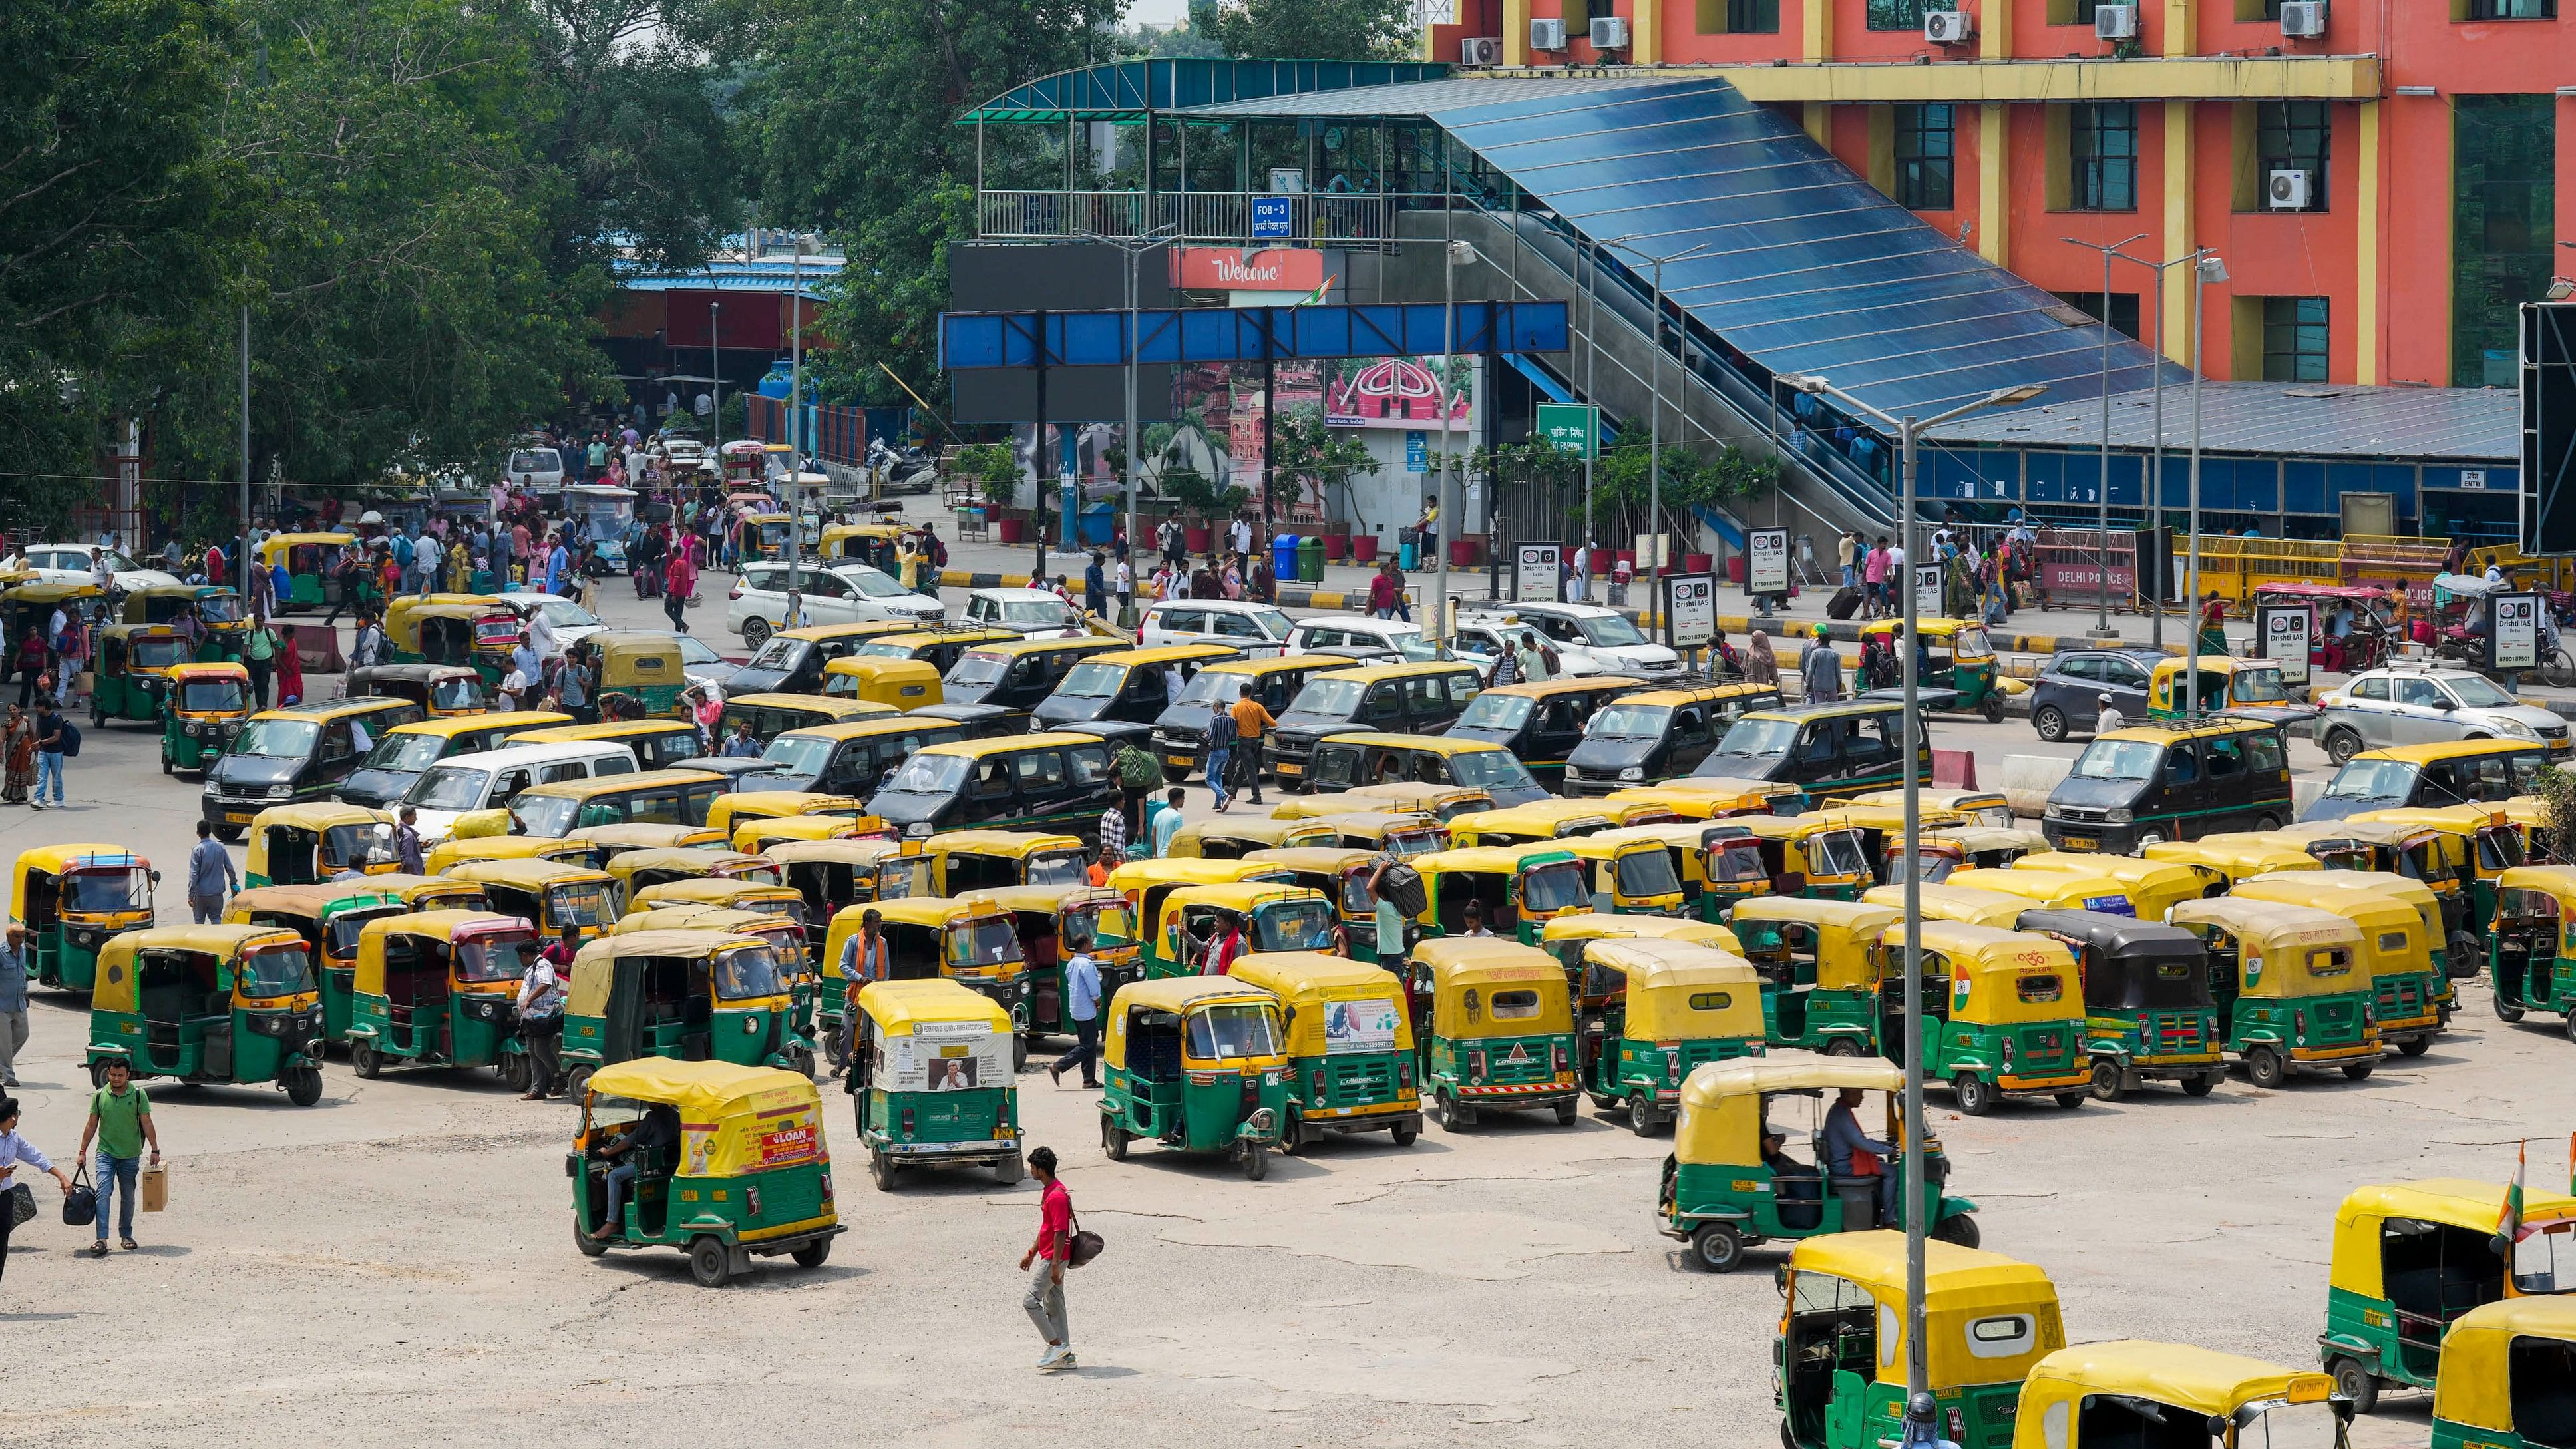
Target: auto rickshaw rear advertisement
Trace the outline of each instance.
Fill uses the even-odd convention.
[[[913,1035],[890,1038],[881,1086],[890,1091],[951,1091],[1010,1082],[1012,1072],[1009,1038],[981,1022],[917,1022]]]

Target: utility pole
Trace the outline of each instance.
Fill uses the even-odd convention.
[[[250,308],[246,301],[239,311],[239,444],[241,545],[236,566],[241,607],[247,610],[253,597],[250,573],[253,552],[252,535],[250,424]]]
[[[790,517],[789,618],[792,627],[802,627],[801,560],[803,545],[801,494],[803,489],[801,391],[801,264],[806,234],[801,230],[795,233],[791,270],[791,390],[787,419],[789,477],[785,493]]]
[[[2147,237],[2143,232],[2113,244],[2092,243],[2065,236],[2060,240],[2101,252],[2103,259],[2102,313],[2100,319],[2102,342],[2099,378],[2101,411],[2097,511],[2097,624],[2088,636],[2102,641],[2119,637],[2107,621],[2109,592],[2108,531],[2109,464],[2112,428],[2111,354],[2112,350],[2112,261],[2120,248]],[[1909,566],[1915,561],[1910,551],[1906,554]],[[2144,583],[2143,568],[2139,582]]]

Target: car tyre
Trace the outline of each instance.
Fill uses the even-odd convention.
[[[1987,695],[1982,707],[1983,716],[1989,723],[1998,724],[2002,723],[2006,717],[2006,703],[2003,695],[1999,689]]]
[[[351,1068],[360,1079],[376,1079],[380,1074],[383,1063],[382,1054],[371,1041],[364,1039],[352,1040],[349,1047]]]
[[[1993,1108],[1996,1097],[1995,1088],[1973,1072],[1960,1073],[1953,1083],[1958,1106],[1963,1115],[1974,1117],[1987,1115]]]
[[[693,1240],[688,1253],[692,1278],[702,1287],[717,1288],[725,1286],[730,1277],[730,1253],[721,1239],[711,1234],[703,1234]]]
[[[2507,1024],[2518,1023],[2524,1019],[2526,1010],[2523,1006],[2509,1003],[2499,994],[2493,998],[2494,1011],[2499,1020]]]
[[[755,616],[746,620],[740,632],[747,647],[755,652],[762,648],[774,632],[773,627],[765,620]]]
[[[2063,741],[2069,733],[2068,721],[2063,711],[2054,706],[2044,706],[2034,711],[2032,718],[2033,726],[2038,738],[2044,742],[2055,743]]]
[[[2347,763],[2364,748],[2364,743],[2357,733],[2349,729],[2338,728],[2329,730],[2323,743],[2325,752],[2332,763],[2339,767]]]
[[[1722,1222],[1707,1222],[1694,1229],[1690,1240],[1695,1258],[1705,1270],[1715,1273],[1729,1273],[1741,1264],[1743,1252],[1743,1237],[1733,1225]]]
[[[2269,1047],[2257,1046],[2244,1053],[2244,1062],[2249,1080],[2256,1086],[2276,1090],[2283,1085],[2288,1075],[2287,1063],[2277,1050]]]
[[[2284,822],[2276,815],[2268,813],[2256,817],[2253,829],[2258,833],[2267,833],[2281,829]]]

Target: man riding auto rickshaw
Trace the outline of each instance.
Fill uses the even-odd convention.
[[[1690,1243],[1694,1259],[1707,1270],[1726,1273],[1740,1264],[1744,1248],[1772,1240],[1866,1231],[1895,1223],[1903,1173],[1902,1068],[1884,1061],[1772,1057],[1701,1065],[1683,1085],[1672,1154],[1665,1159],[1657,1202],[1658,1232]],[[1974,1203],[1942,1192],[1950,1170],[1937,1138],[1926,1130],[1924,1176],[1930,1237],[1968,1248],[1979,1242]],[[1803,1163],[1786,1151],[1792,1141],[1812,1153]],[[1879,1094],[1882,1111],[1866,1111],[1871,1093]]]
[[[327,802],[275,806],[259,812],[250,823],[244,871],[247,886],[310,884],[331,880],[348,873],[390,872],[400,864],[393,843],[393,819],[385,812]]]
[[[2499,876],[2498,911],[2490,948],[2494,1009],[2500,1021],[2516,1024],[2531,1010],[2561,1014],[2570,1041],[2576,1041],[2576,865],[2544,865],[2510,868]]]
[[[136,1078],[167,1077],[185,1082],[247,1085],[275,1081],[298,1107],[320,1101],[322,1016],[305,942],[292,931],[253,925],[197,925],[132,931],[115,937],[100,952],[85,1059],[93,1083],[103,1086],[109,1061],[124,1061]]]
[[[2456,1327],[2465,1316],[2486,1304],[2565,1294],[2576,1287],[2576,1261],[2563,1268],[2555,1260],[2576,1251],[2576,1196],[2497,1183],[2445,1178],[2367,1185],[2350,1193],[2335,1211],[2324,1334],[2318,1339],[2322,1364],[2358,1414],[2371,1412],[2383,1387],[2434,1387],[2458,1341]],[[2500,1248],[2500,1224],[2511,1220],[2516,1238]],[[2522,1198],[2518,1217],[2507,1218],[2508,1191]]]
[[[1585,945],[1576,1019],[1578,1077],[1598,1111],[1626,1110],[1633,1132],[1646,1137],[1677,1114],[1680,1088],[1688,1073],[1702,1063],[1764,1054],[1761,981],[1748,961],[1727,951],[1688,942],[1601,938]]]
[[[1907,1241],[1901,1232],[1870,1231],[1810,1239],[1792,1247],[1782,1288],[1786,1303],[1775,1348],[1776,1388],[1785,1449],[1874,1449],[1904,1441],[1908,1360],[1895,1341],[1909,1322]],[[2009,1442],[2023,1377],[2040,1357],[2065,1346],[2060,1309],[2054,1286],[2041,1268],[2000,1255],[1936,1240],[1925,1246],[1923,1301],[1927,1380],[1935,1410],[1955,1426],[1946,1437],[1964,1449],[2002,1449]]]
[[[2309,907],[2230,898],[2189,902],[2175,908],[2168,920],[2201,937],[2208,952],[2213,998],[2219,1010],[2226,1048],[2244,1063],[2250,1081],[2266,1089],[2282,1086],[2293,1070],[2338,1068],[2354,1081],[2369,1077],[2382,1053],[2374,1007],[2375,987],[2362,956],[2362,932],[2346,917]]]
[[[2190,1346],[2136,1340],[2116,1340],[2060,1349],[2039,1360],[2021,1386],[2010,1449],[2137,1449],[2141,1446],[2192,1446],[2196,1449],[2283,1449],[2296,1445],[2343,1449],[2353,1405],[2335,1394],[2329,1377]]]
[[[2050,936],[2074,953],[2082,985],[2092,1096],[2113,1103],[2148,1080],[2174,1080],[2188,1097],[2206,1097],[2225,1076],[2225,1061],[2205,952],[2199,937],[2181,928],[2105,913],[2042,909],[2022,914],[2018,930]]]
[[[812,1046],[789,1031],[791,1000],[770,944],[758,938],[685,929],[612,935],[590,941],[575,957],[563,1020],[562,1053],[568,1095],[581,1096],[592,1073],[603,1066],[640,1057],[776,1066],[810,1075]]]
[[[1875,904],[1767,896],[1740,903],[1731,924],[1744,956],[1760,975],[1767,1042],[1845,1058],[1878,1053],[1879,1000],[1878,957],[1873,948],[1880,933],[1903,917],[1898,909]]]
[[[163,702],[160,762],[165,775],[181,770],[202,771],[225,751],[250,717],[250,679],[247,667],[236,662],[184,663],[169,670],[170,688]]]
[[[612,1247],[675,1247],[687,1252],[693,1280],[714,1288],[750,1271],[752,1257],[786,1253],[803,1269],[826,1262],[838,1225],[817,1092],[811,1082],[790,1072],[727,1063],[646,1059],[584,1071],[583,1118],[564,1168],[574,1184],[574,1242],[586,1256],[598,1257]]]
[[[1924,921],[1921,933],[1924,1074],[1951,1083],[1963,1115],[1984,1116],[2002,1096],[2049,1096],[2060,1108],[2079,1108],[2088,1099],[2091,1064],[2086,1049],[2086,1014],[2074,959],[2065,946],[2045,937],[1952,922]],[[1904,952],[1908,929],[1901,921],[1885,929],[1880,936],[1881,1047],[1893,1059],[1904,1052]]]
[[[1262,988],[1277,998],[1282,1015],[1286,1088],[1279,1149],[1290,1156],[1329,1136],[1386,1130],[1398,1147],[1408,1147],[1418,1138],[1423,1120],[1414,1076],[1415,1050],[1402,982],[1385,969],[1314,951],[1249,954],[1233,965],[1230,979]]]
[[[347,1030],[352,1071],[362,1078],[375,1078],[389,1060],[466,1069],[493,1067],[513,1092],[530,1091],[533,1060],[519,1038],[516,996],[521,978],[541,946],[529,923],[517,917],[465,911],[435,911],[370,919],[361,930],[353,975],[352,1018]]]
[[[1012,915],[990,897],[909,896],[856,910],[845,909],[833,918],[820,960],[822,976],[817,1029],[838,1030],[846,987],[838,969],[846,946],[859,934],[870,909],[878,916],[890,979],[946,978],[987,997],[1012,1019],[1017,1036],[1013,1059],[1015,1071],[1026,1062],[1034,986]]]
[[[1143,954],[1145,974],[1150,978],[1218,973],[1216,956],[1230,940],[1225,960],[1256,952],[1333,952],[1338,912],[1331,898],[1320,892],[1282,883],[1241,882],[1186,887],[1165,893]]]
[[[1144,977],[1141,947],[1127,898],[1116,891],[1093,887],[1021,886],[982,893],[1000,909],[1011,914],[1027,965],[1030,988],[1026,1033],[1030,1038],[1077,1034],[1070,995],[1064,988],[1064,965],[1077,954],[1090,957],[1098,973],[1097,999],[1105,999],[1129,981]]]
[[[1915,621],[1920,648],[1917,678],[1929,709],[1982,714],[1989,722],[1999,723],[2005,718],[2007,698],[2025,691],[2029,686],[2002,675],[1999,661],[1983,625],[1950,618],[1920,618]],[[1884,620],[1863,626],[1863,647],[1874,641],[1893,651],[1904,628],[1900,621]],[[1932,696],[1935,690],[1948,692],[1946,698]]]
[[[96,650],[91,698],[92,726],[103,728],[112,721],[158,725],[172,686],[172,670],[188,661],[189,648],[180,634],[169,626],[117,624],[95,630]]]
[[[1016,1185],[1023,1176],[1023,1135],[1018,1121],[1012,1021],[991,999],[950,980],[917,979],[868,983],[857,993],[858,1047],[843,1083],[853,1102],[860,1145],[868,1152],[871,1175],[881,1191],[895,1191],[901,1169],[922,1167],[989,1166],[1000,1185]]]
[[[1423,941],[1414,947],[1408,967],[1409,996],[1416,1016],[1417,1082],[1433,1099],[1435,1117],[1446,1132],[1473,1127],[1483,1111],[1551,1108],[1560,1126],[1576,1122],[1580,1087],[1575,1070],[1573,1025],[1566,972],[1556,958],[1539,949],[1493,938],[1461,936]]]
[[[145,858],[112,844],[73,844],[29,847],[15,857],[9,922],[28,930],[26,971],[29,982],[85,994],[92,990],[100,951],[109,940],[123,933],[154,925],[154,890],[160,877]]]
[[[1147,1140],[1187,1153],[1229,1155],[1257,1182],[1266,1174],[1269,1151],[1277,1144],[1286,1109],[1286,1045],[1278,998],[1255,984],[1213,977],[1139,981],[1124,987],[1107,1004],[1103,1057],[1104,1088],[1100,1103],[1103,1151],[1113,1161],[1125,1161],[1131,1141]]]
[[[2431,1434],[2433,1449],[2464,1449],[2475,1444],[2515,1449],[2565,1443],[2576,1436],[2576,1304],[2562,1298],[2517,1298],[2480,1307],[2454,1321],[2445,1342],[2443,1370],[2434,1389]]]

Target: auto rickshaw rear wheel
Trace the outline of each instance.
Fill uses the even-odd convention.
[[[870,1152],[869,1169],[872,1180],[880,1191],[890,1193],[896,1190],[900,1169],[888,1153],[881,1149],[875,1149]]]
[[[2499,993],[2493,999],[2494,1011],[2499,1020],[2507,1024],[2518,1023],[2524,1018],[2525,1008],[2521,1005],[2510,1003]]]
[[[702,1287],[716,1288],[725,1286],[730,1277],[730,1254],[722,1240],[710,1234],[699,1236],[692,1241],[689,1252],[690,1267],[693,1279]]]
[[[350,1061],[353,1072],[362,1079],[373,1079],[379,1076],[382,1066],[382,1055],[371,1042],[363,1039],[353,1039],[350,1044]]]
[[[523,1093],[527,1090],[529,1073],[532,1065],[532,1059],[523,1054],[505,1054],[496,1062],[495,1069],[499,1080],[505,1088],[515,1093]]]
[[[1856,1057],[1862,1054],[1862,1045],[1859,1040],[1846,1036],[1838,1036],[1828,1040],[1823,1049],[1824,1055],[1831,1057]]]
[[[1291,1108],[1284,1114],[1278,1149],[1282,1155],[1295,1157],[1305,1144],[1301,1118],[1295,1109]]]
[[[2222,1073],[2215,1071],[2186,1077],[2180,1080],[2180,1088],[2186,1096],[2196,1098],[2210,1096],[2221,1079]]]
[[[2358,1081],[2367,1079],[2372,1073],[2376,1063],[2360,1062],[2345,1065],[2342,1069],[2344,1075],[2349,1079]]]
[[[2287,1066],[2279,1052],[2271,1048],[2258,1046],[2250,1049],[2244,1055],[2244,1061],[2249,1079],[2256,1085],[2267,1089],[2281,1087],[2287,1075]]]
[[[88,1066],[89,1074],[95,1087],[103,1087],[107,1085],[107,1060],[101,1059],[92,1061]]]
[[[299,1107],[314,1105],[321,1099],[323,1088],[321,1073],[314,1067],[307,1066],[290,1070],[284,1083],[290,1102]]]
[[[1575,1101],[1567,1100],[1556,1104],[1554,1109],[1557,1126],[1572,1126],[1577,1120],[1578,1105]]]
[[[2081,1108],[2092,1096],[2090,1090],[2080,1090],[2055,1093],[2052,1098],[2059,1107],[2070,1110]]]
[[[2477,938],[2468,932],[2462,931],[2451,934],[2448,943],[2449,977],[2454,980],[2473,978],[2483,973],[2479,962],[2484,953]]]
[[[1588,1094],[1596,1110],[1606,1113],[1617,1110],[1620,1105],[1619,1099],[1596,1092]]]
[[[160,760],[161,767],[165,776],[175,774],[175,766],[165,747],[161,753]]]
[[[1012,1045],[1013,1067],[1014,1074],[1025,1071],[1029,1055],[1028,1038],[1024,1035],[1014,1035]]]
[[[1444,1093],[1435,1096],[1434,1111],[1435,1119],[1444,1131],[1454,1131],[1473,1126],[1476,1120],[1476,1109],[1459,1102],[1451,1095]]]
[[[2410,1058],[2421,1057],[2429,1050],[2432,1040],[2428,1037],[2414,1037],[2398,1043],[2398,1049],[2401,1055]]]
[[[2379,1393],[2379,1382],[2376,1376],[2355,1359],[2341,1357],[2334,1360],[2329,1369],[2339,1396],[2349,1400],[2356,1415],[2368,1414],[2374,1411]]]
[[[594,1238],[585,1229],[580,1211],[573,1215],[572,1228],[576,1246],[584,1256],[596,1258],[604,1255],[610,1245],[608,1241]]]
[[[1247,1179],[1256,1182],[1263,1180],[1268,1169],[1268,1150],[1262,1143],[1248,1141],[1243,1148],[1242,1168]]]
[[[1391,1135],[1395,1145],[1401,1148],[1410,1147],[1419,1137],[1419,1129],[1409,1126],[1399,1125],[1391,1128]]]
[[[1958,1246],[1973,1249],[1981,1244],[1981,1233],[1973,1217],[1964,1212],[1939,1220],[1929,1231],[1929,1237]]]
[[[1629,1110],[1631,1130],[1640,1137],[1652,1137],[1661,1123],[1660,1114],[1651,1106],[1641,1103],[1632,1103]],[[1568,1106],[1559,1107],[1560,1123],[1570,1120]]]
[[[1995,1099],[1994,1087],[1972,1072],[1963,1072],[1953,1081],[1959,1108],[1963,1114],[1972,1117],[1985,1115],[1992,1110]]]
[[[832,1245],[832,1237],[824,1236],[791,1251],[791,1258],[799,1267],[809,1269],[820,1267],[828,1260]]]
[[[2100,1058],[2093,1063],[2089,1091],[2091,1096],[2105,1102],[2118,1102],[2125,1093],[2125,1070],[2115,1058]]]
[[[1707,1222],[1694,1229],[1691,1238],[1692,1249],[1701,1266],[1710,1271],[1720,1273],[1730,1272],[1740,1265],[1743,1249],[1742,1235],[1730,1224],[1722,1222]]]
[[[1102,1117],[1102,1128],[1101,1135],[1104,1154],[1112,1161],[1124,1161],[1128,1155],[1130,1136],[1114,1118],[1105,1113]]]

